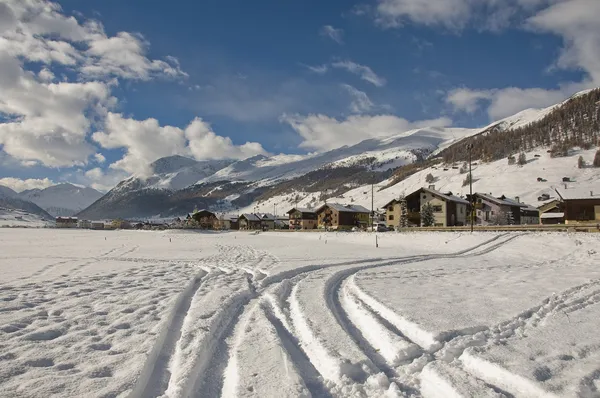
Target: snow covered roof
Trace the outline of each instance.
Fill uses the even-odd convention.
[[[518,206],[523,208],[532,207],[524,203],[518,202],[517,200],[505,197],[500,199],[504,201],[509,203],[513,206]],[[536,208],[535,210],[537,210]]]
[[[433,195],[440,197],[446,201],[450,201],[458,203],[467,204],[468,206],[469,202],[467,200],[451,194],[445,194],[436,190],[428,188],[422,188],[423,191],[428,192]]]
[[[565,213],[544,213],[540,215],[541,220],[542,219],[549,219],[560,218],[564,218]]]
[[[489,194],[479,193],[475,193],[476,196],[479,196],[484,199],[498,205],[507,206],[520,206],[520,204],[518,204],[514,201],[509,201],[497,198]]]
[[[317,211],[314,209],[304,208],[296,207],[291,209],[287,212],[287,214],[291,213],[295,211],[298,211],[304,213],[314,213]]]
[[[556,192],[562,200],[587,200],[591,199],[600,200],[600,184],[593,186],[584,186],[564,188],[556,188]]]
[[[240,216],[245,218],[249,221],[260,221],[260,218],[255,214],[249,213],[245,213]]]
[[[317,212],[324,208],[326,206],[330,207],[332,209],[336,210],[340,212],[345,212],[366,213],[370,213],[370,211],[364,207],[359,205],[344,205],[336,203],[328,203],[318,208]]]

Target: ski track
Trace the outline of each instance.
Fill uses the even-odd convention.
[[[280,260],[266,252],[235,246],[219,246],[219,254],[203,259],[197,266],[199,272],[177,299],[165,328],[159,336],[130,397],[175,396],[170,394],[170,379],[178,370],[172,361],[178,341],[183,338],[183,326],[195,296],[199,293],[203,278],[212,275],[217,278],[241,272],[247,280],[248,289],[234,294],[211,320],[208,332],[197,351],[192,372],[177,396],[236,396],[239,380],[237,351],[244,342],[245,329],[257,314],[265,318],[272,327],[286,358],[313,397],[343,396],[352,372],[362,365],[363,376],[354,375],[351,382],[365,385],[360,396],[368,395],[367,384],[374,377],[387,379],[387,385],[394,383],[400,396],[463,397],[475,391],[478,397],[512,397],[513,391],[497,379],[496,374],[502,374],[533,395],[545,395],[537,386],[474,355],[471,348],[484,346],[492,340],[513,338],[525,330],[537,327],[546,318],[560,312],[566,314],[600,302],[600,281],[593,281],[570,289],[546,300],[541,305],[488,329],[475,328],[436,336],[421,329],[361,290],[354,281],[354,275],[359,271],[392,265],[401,266],[436,259],[483,256],[518,238],[522,234],[501,234],[470,248],[452,254],[424,255],[382,259],[375,258],[356,261],[306,266],[269,275],[269,270]],[[323,283],[324,304],[335,321],[366,359],[365,363],[352,365],[338,354],[330,352],[322,339],[327,337],[314,333],[313,326],[298,303],[299,285],[314,282]],[[600,376],[599,370],[589,374],[580,381],[580,390],[597,394],[595,382]],[[136,250],[136,247],[119,256],[120,261],[148,262],[153,260],[120,257]],[[307,276],[321,276],[326,278],[316,279]]]

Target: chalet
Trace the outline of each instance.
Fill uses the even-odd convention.
[[[217,216],[214,213],[204,209],[194,211],[191,217],[198,225],[202,229],[213,229],[218,220]]]
[[[368,227],[370,211],[362,206],[356,205],[345,205],[333,203],[327,203],[316,210],[318,228],[340,230],[350,230],[355,227],[365,229]]]
[[[524,225],[534,225],[540,223],[540,213],[538,209],[534,207],[521,202],[518,197],[511,199],[504,196],[499,198],[513,205],[513,207],[518,206],[520,215],[520,220],[519,224]]]
[[[275,229],[275,224],[276,218],[273,214],[267,213],[258,213],[254,214],[260,219],[260,229],[265,230],[271,230]]]
[[[240,230],[261,230],[261,220],[256,214],[250,213],[243,213],[239,218],[238,224]]]
[[[464,199],[456,196],[451,193],[443,193],[435,190],[433,186],[429,188],[421,188],[405,197],[407,209],[408,226],[422,226],[421,213],[421,209],[427,204],[431,204],[434,210],[435,226],[440,226],[444,227],[466,225],[467,210],[469,203]],[[401,205],[399,200],[393,200],[384,206],[387,213],[387,226],[400,227]]]
[[[88,220],[79,220],[78,223],[78,228],[83,229],[91,229],[91,227],[92,223]]]
[[[217,220],[214,225],[214,228],[218,230],[239,230],[239,216],[233,215],[222,214]]]
[[[57,217],[55,220],[57,229],[58,228],[77,228],[78,224],[78,218],[76,217]]]
[[[311,230],[317,228],[317,214],[314,209],[302,208],[293,208],[286,213],[289,215],[289,228],[295,230]]]
[[[564,203],[557,199],[538,207],[538,211],[540,212],[540,223],[545,225],[554,224],[564,224],[564,208],[563,204]]]
[[[600,191],[596,185],[596,192],[591,186],[587,187],[567,188],[557,188],[556,191],[559,197],[564,202],[564,214],[565,224],[590,223],[596,223],[600,222]]]
[[[91,225],[91,229],[94,230],[102,230],[106,227],[105,226],[103,222],[92,222]]]
[[[275,229],[286,230],[290,229],[290,221],[289,217],[283,216],[276,216],[275,223]]]
[[[475,204],[476,217],[475,221],[477,225],[517,225],[521,223],[521,206],[518,201],[506,200],[492,196],[491,194],[475,193],[473,196],[473,200]]]

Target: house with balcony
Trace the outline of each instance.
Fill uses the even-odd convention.
[[[473,194],[473,201],[475,205],[475,224],[484,226],[493,225],[517,225],[521,224],[521,207],[528,205],[521,204],[518,198],[515,200],[509,200],[504,196],[497,198],[491,194],[479,193]]]
[[[370,211],[364,207],[359,205],[346,205],[334,203],[327,203],[316,210],[318,228],[337,230],[350,230],[355,227],[361,229],[366,229],[369,224]]]
[[[467,217],[468,201],[452,194],[451,192],[445,193],[435,190],[433,186],[428,188],[421,188],[411,193],[405,197],[408,215],[408,222],[409,226],[422,226],[421,213],[422,209],[426,204],[430,204],[433,208],[435,221],[433,225],[441,227],[461,226],[466,224]],[[385,205],[388,226],[399,227],[401,214],[401,202],[397,199],[395,199]]]
[[[577,224],[600,223],[600,190],[598,186],[595,186],[586,186],[557,188],[556,191],[563,204],[565,224]]]
[[[305,208],[301,208],[293,208],[287,212],[289,219],[289,228],[295,230],[308,230],[317,229],[317,212],[313,209]]]

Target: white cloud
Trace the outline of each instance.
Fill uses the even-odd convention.
[[[10,177],[6,177],[4,178],[0,178],[0,185],[8,187],[12,189],[17,192],[20,192],[31,189],[44,189],[57,184],[51,180],[47,178],[41,179],[22,179]],[[0,9],[1,12],[1,6]]]
[[[324,65],[319,65],[315,66],[305,65],[307,69],[308,69],[313,72],[319,74],[326,74],[329,68],[327,64],[322,64]]]
[[[383,137],[405,132],[412,129],[424,127],[444,127],[450,125],[452,121],[446,118],[413,122],[391,115],[361,116],[351,116],[342,121],[323,115],[311,115],[307,116],[295,115],[283,115],[281,121],[290,125],[304,140],[300,146],[304,148],[322,151],[330,150],[345,145],[351,145],[370,138]]]
[[[123,158],[110,165],[110,169],[119,169],[141,176],[151,174],[150,163],[162,157],[174,155],[190,155],[199,160],[228,158],[233,159],[241,159],[266,152],[259,143],[248,143],[238,146],[233,144],[230,138],[216,135],[207,123],[198,118],[194,120],[184,129],[172,126],[161,126],[156,119],[149,119],[140,121],[123,117],[123,115],[114,113],[108,113],[104,131],[94,133],[92,139],[106,149],[125,149],[125,154]]]
[[[350,110],[354,113],[361,113],[370,111],[374,108],[374,104],[365,92],[361,91],[350,85],[346,84],[342,84],[341,87],[349,93],[352,98],[350,106]]]
[[[555,64],[557,68],[582,70],[586,75],[581,82],[564,82],[555,89],[509,87],[500,89],[477,90],[464,88],[454,90],[449,93],[446,101],[456,109],[468,112],[473,112],[484,103],[489,104],[487,111],[491,120],[507,117],[526,108],[538,108],[550,106],[561,101],[579,91],[600,86],[600,24],[598,24],[596,15],[600,14],[600,3],[596,0],[563,0],[554,2],[545,8],[537,11],[526,22],[526,28],[540,33],[552,33],[562,37],[564,44],[561,54]],[[531,0],[529,6],[543,3]],[[527,5],[525,0],[521,0],[521,5]]]
[[[106,160],[105,156],[104,155],[100,153],[96,153],[95,155],[94,153],[94,158],[96,162],[101,164],[105,162]]]
[[[330,25],[324,25],[320,30],[320,35],[326,37],[330,38],[330,39],[339,44],[343,44],[343,39],[344,31],[341,29],[337,29]]]
[[[332,67],[344,69],[353,74],[360,76],[360,78],[378,87],[386,86],[386,79],[377,75],[371,68],[365,65],[358,64],[351,61],[347,60],[345,61],[338,61],[331,64]]]
[[[78,171],[69,177],[74,179],[79,183],[85,186],[89,186],[101,192],[105,192],[113,188],[120,182],[130,175],[122,170],[118,170],[110,169],[105,171],[98,167],[85,171]]]
[[[50,167],[85,165],[96,149],[89,143],[88,136],[95,122],[101,122],[107,113],[115,105],[116,99],[110,95],[112,87],[117,84],[114,78],[147,80],[156,76],[176,77],[185,75],[175,58],[168,57],[164,60],[153,60],[146,57],[148,46],[142,36],[121,32],[112,38],[108,36],[99,22],[92,20],[81,22],[74,17],[64,15],[59,4],[44,0],[1,0],[0,5],[0,118],[0,150],[18,160],[24,165],[40,164]],[[60,68],[61,73],[66,70],[69,74],[74,73],[78,75],[75,80],[65,78],[60,82],[56,82],[56,68]],[[27,69],[32,62],[42,64],[39,73],[34,73]]]
[[[399,27],[409,22],[429,26],[440,26],[457,32],[470,24],[481,30],[498,31],[523,18],[523,11],[527,12],[555,0],[378,0],[374,13],[376,22],[385,27]]]

